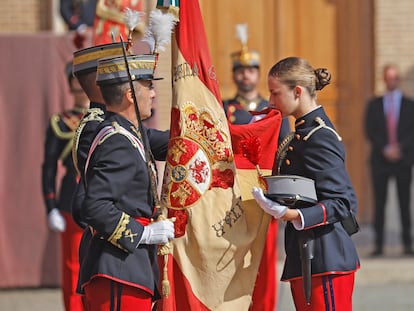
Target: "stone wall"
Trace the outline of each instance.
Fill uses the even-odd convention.
[[[394,63],[399,66],[402,74],[402,87],[404,92],[409,95],[414,97],[414,5],[414,1],[410,0],[397,0],[393,1],[385,0],[375,0],[375,7],[374,38],[376,54],[374,57],[376,72],[376,92],[379,93],[385,88],[382,82],[382,68],[387,63]]]

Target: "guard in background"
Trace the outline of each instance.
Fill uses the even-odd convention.
[[[260,112],[268,107],[268,101],[260,95],[258,87],[260,79],[260,55],[257,51],[249,49],[247,43],[247,24],[236,24],[236,34],[242,45],[242,49],[231,54],[232,64],[232,77],[237,89],[235,97],[231,99],[227,99],[223,101],[223,105],[227,119],[233,124],[247,124],[254,121],[253,116],[251,112]],[[284,118],[280,129],[279,142],[290,132],[290,126],[287,118]]]
[[[81,295],[76,294],[76,289],[79,267],[78,252],[82,231],[80,227],[72,220],[71,213],[71,199],[77,183],[76,174],[73,163],[71,151],[74,133],[89,104],[89,100],[76,79],[72,74],[72,62],[66,65],[66,71],[70,90],[74,97],[74,107],[70,110],[54,114],[50,119],[50,123],[46,133],[46,138],[44,148],[44,159],[42,167],[42,185],[44,200],[46,205],[48,216],[48,225],[51,230],[61,233],[62,261],[62,287],[65,309],[72,311],[83,310],[81,299]],[[58,167],[60,161],[66,169],[66,173],[61,181],[61,186],[58,193],[56,190]]]
[[[252,114],[248,111],[260,111],[268,107],[268,101],[259,94],[258,86],[260,77],[260,55],[257,51],[249,49],[247,45],[247,24],[238,24],[236,27],[236,33],[238,38],[242,44],[242,49],[231,54],[232,64],[232,77],[237,89],[235,97],[231,99],[224,100],[223,103],[226,115],[229,121],[234,124],[246,124],[250,122],[252,118]]]

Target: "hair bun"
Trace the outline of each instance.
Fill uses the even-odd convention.
[[[319,68],[315,70],[316,80],[316,90],[322,90],[325,86],[329,84],[331,79],[331,75],[327,68]]]

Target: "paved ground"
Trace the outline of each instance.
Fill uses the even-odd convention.
[[[362,227],[362,231],[354,237],[361,257],[361,269],[357,272],[354,299],[354,311],[401,311],[414,310],[414,257],[405,257],[400,255],[401,251],[400,247],[397,243],[388,245],[384,257],[372,259],[368,256],[371,249],[371,244],[372,234],[369,227]],[[64,311],[62,307],[60,289],[22,289],[20,290],[0,290],[0,311]],[[279,302],[277,311],[289,311],[294,310],[289,288],[286,283],[279,284]],[[391,234],[390,238],[390,242],[397,242],[398,238],[397,234]],[[281,261],[279,267],[283,266]]]
[[[369,226],[363,226],[360,232],[353,237],[357,246],[361,260],[361,269],[357,272],[354,293],[354,311],[403,311],[414,310],[414,257],[407,257],[401,256],[401,249],[399,235],[399,214],[391,199],[387,212],[385,256],[378,258],[371,258],[369,255],[372,250],[373,235]],[[0,290],[0,311],[63,311],[60,289],[20,289],[18,290]],[[282,282],[279,286],[278,311],[290,311],[294,309],[288,284]],[[279,267],[282,267],[283,251],[283,246],[280,252],[280,260]],[[282,233],[278,237],[282,240]]]
[[[395,244],[391,244],[386,247],[384,256],[379,258],[371,258],[369,255],[371,251],[372,232],[369,227],[363,226],[361,232],[356,235],[354,239],[358,249],[361,259],[361,268],[356,274],[356,280],[354,292],[354,311],[405,311],[414,310],[414,257],[401,256],[401,247],[395,242],[399,241],[397,234],[391,234],[388,239]],[[281,283],[279,287],[279,303],[277,311],[290,311],[295,309],[291,298],[289,285],[285,283]]]

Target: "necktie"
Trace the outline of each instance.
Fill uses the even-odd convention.
[[[392,144],[397,142],[397,125],[396,112],[395,103],[392,95],[391,93],[388,97],[387,106],[387,114],[386,112],[387,119],[388,139],[389,143]]]

